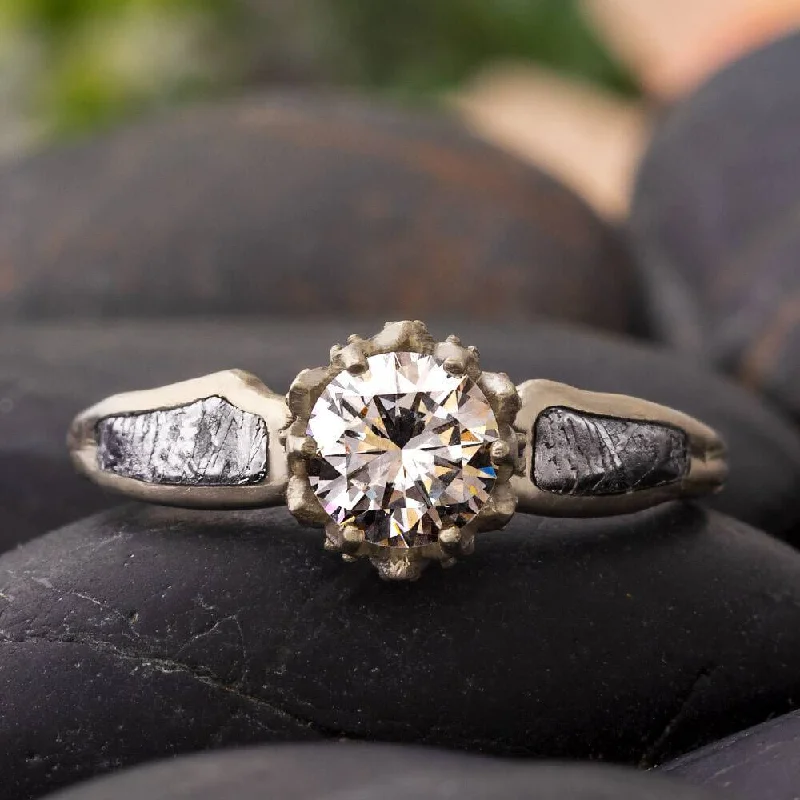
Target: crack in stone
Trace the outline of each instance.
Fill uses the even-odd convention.
[[[15,644],[38,643],[66,644],[85,645],[98,654],[110,656],[116,659],[134,664],[141,668],[150,668],[164,675],[180,674],[216,690],[221,691],[273,714],[279,718],[296,724],[324,737],[342,735],[337,731],[327,729],[312,720],[306,719],[276,706],[261,698],[243,691],[235,685],[222,682],[209,671],[199,670],[173,658],[152,656],[128,652],[106,641],[76,634],[69,638],[27,633],[16,637],[9,635],[7,631],[0,630],[0,643]]]
[[[139,633],[133,628],[133,624],[129,615],[124,614],[109,604],[83,592],[69,590],[63,591],[58,589],[51,584],[48,588],[59,594],[67,596],[74,597],[84,600],[98,607],[109,614],[113,617],[123,622],[129,630],[131,635],[137,639],[141,638]]]
[[[187,641],[176,651],[175,658],[181,657],[184,651],[199,641],[217,632],[226,623],[231,623],[235,626],[239,643],[239,668],[241,673],[236,683],[244,683],[248,676],[249,672],[246,643],[243,629],[237,613],[226,616],[216,620],[209,626],[205,629],[191,635],[191,638]]]
[[[668,740],[681,722],[692,703],[696,698],[702,685],[709,683],[712,675],[720,668],[716,667],[705,667],[699,670],[691,685],[685,693],[676,711],[672,714],[663,727],[659,735],[654,738],[642,755],[639,761],[639,767],[647,769],[656,765]]]

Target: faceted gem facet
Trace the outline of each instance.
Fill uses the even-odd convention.
[[[498,439],[497,423],[490,406],[479,387],[467,376],[452,376],[431,356],[408,352],[396,352],[368,357],[368,370],[359,376],[343,371],[328,384],[312,410],[307,431],[318,445],[317,468],[310,477],[311,487],[329,515],[339,524],[355,524],[365,531],[367,541],[386,546],[408,548],[435,542],[443,526],[462,526],[475,516],[488,498],[496,478],[489,454],[490,444]]]

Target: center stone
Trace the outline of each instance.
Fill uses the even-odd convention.
[[[412,352],[397,352],[368,357],[368,370],[359,376],[342,370],[327,386],[311,412],[307,433],[315,439],[318,449],[318,469],[311,470],[310,485],[328,514],[339,524],[354,524],[364,530],[367,541],[380,545],[407,548],[435,542],[442,527],[453,525],[461,527],[474,517],[487,500],[496,479],[488,448],[498,439],[497,424],[490,405],[477,385],[469,377],[450,375],[433,357]]]

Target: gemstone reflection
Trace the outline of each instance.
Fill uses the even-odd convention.
[[[356,376],[344,370],[328,384],[311,412],[307,433],[318,443],[318,467],[310,477],[311,486],[328,514],[339,523],[355,524],[364,529],[367,541],[386,546],[417,547],[436,541],[439,531],[447,525],[462,526],[474,517],[487,500],[495,482],[495,470],[490,461],[489,448],[498,438],[497,422],[489,404],[479,387],[469,377],[449,375],[433,357],[416,353],[402,352],[370,356],[367,372]]]

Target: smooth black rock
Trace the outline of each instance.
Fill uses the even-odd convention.
[[[651,323],[660,337],[697,355],[701,353],[745,382],[769,394],[796,415],[800,415],[800,237],[800,82],[787,77],[800,74],[800,32],[767,46],[728,66],[665,116],[640,170],[630,221],[631,241],[648,285]]]
[[[543,173],[473,137],[456,121],[388,108],[364,99],[302,95],[260,95],[169,114],[94,140],[49,151],[0,170],[0,314],[6,317],[63,319],[254,314],[344,315],[380,305],[387,316],[403,317],[469,308],[471,315],[489,321],[545,315],[625,331],[630,321],[632,275],[618,237],[581,199]]]
[[[205,754],[149,765],[75,787],[56,795],[59,800],[240,800],[423,800],[637,800],[708,800],[716,795],[671,780],[617,768],[582,765],[543,765],[474,757],[425,749],[346,743],[263,747],[230,752]]]
[[[800,690],[800,553],[740,522],[684,503],[607,520],[544,520],[518,515],[506,531],[481,536],[474,555],[448,571],[432,567],[414,584],[383,583],[369,563],[346,564],[322,548],[322,531],[300,528],[284,509],[234,513],[192,512],[145,506],[120,507],[35,540],[0,557],[0,798],[24,798],[120,766],[187,751],[234,744],[341,737],[435,745],[494,754],[602,759],[640,765],[658,762],[790,709]]]
[[[794,712],[735,735],[663,765],[661,770],[696,785],[725,791],[741,800],[796,800],[800,783],[800,713]]]
[[[72,417],[86,407],[114,392],[161,385],[236,366],[257,373],[273,390],[284,391],[301,368],[327,363],[330,345],[357,330],[368,336],[380,328],[373,321],[331,324],[247,323],[143,323],[70,326],[8,326],[0,332],[0,547],[5,548],[112,504],[115,500],[73,473],[63,440]],[[800,508],[795,499],[800,478],[800,438],[785,420],[752,395],[692,364],[689,360],[625,340],[591,335],[563,327],[531,326],[483,327],[463,322],[432,326],[441,338],[454,330],[480,348],[485,369],[507,371],[516,382],[539,376],[564,381],[587,389],[628,393],[684,410],[719,429],[729,444],[732,469],[727,489],[709,500],[709,505],[795,542],[800,535]]]

